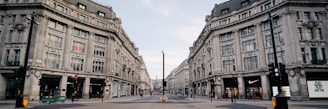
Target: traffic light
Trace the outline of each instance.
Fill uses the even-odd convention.
[[[15,79],[20,79],[20,80],[25,77],[25,71],[23,66],[20,66],[18,69],[14,70],[14,75]]]
[[[45,80],[41,78],[40,80],[39,78],[39,85],[42,86],[44,85],[45,81]]]
[[[281,63],[279,63],[279,70],[281,77],[281,84],[284,86],[288,86],[289,84],[288,79],[288,75],[285,71],[285,65]]]
[[[274,65],[275,64],[271,63],[269,64],[268,65],[268,69],[270,73],[274,73]]]
[[[211,91],[211,95],[209,96],[213,97],[214,95],[215,89],[215,85],[213,79],[211,82],[210,80]]]

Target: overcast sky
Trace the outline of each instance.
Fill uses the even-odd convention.
[[[148,73],[152,79],[159,79],[163,78],[163,57],[162,50],[164,50],[165,58],[165,77],[170,74],[172,70],[180,65],[184,60],[188,58],[189,52],[189,48],[199,35],[205,24],[205,16],[210,14],[216,3],[219,4],[229,0],[93,0],[103,5],[112,7],[117,17],[121,18],[124,30],[139,49],[139,55],[142,55],[146,65]]]

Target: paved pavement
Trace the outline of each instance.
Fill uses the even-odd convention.
[[[240,99],[236,100],[236,103],[231,103],[231,99],[224,99],[216,100],[212,99],[212,102],[209,97],[196,96],[195,100],[194,98],[173,95],[167,94],[168,99],[165,103],[160,100],[161,95],[153,95],[155,96],[145,95],[144,97],[136,96],[129,96],[125,97],[115,98],[108,100],[101,101],[101,99],[80,99],[72,104],[71,100],[66,100],[65,103],[44,104],[37,101],[29,101],[29,106],[26,108],[45,109],[43,108],[52,109],[64,108],[67,109],[77,109],[75,108],[84,109],[91,109],[89,108],[98,109],[131,109],[129,108],[138,109],[174,109],[172,108],[179,109],[272,109],[270,100],[264,100],[254,99],[250,100]],[[310,101],[288,101],[289,109],[328,109],[328,100],[312,100]],[[13,100],[0,100],[0,109],[14,109],[15,101]]]

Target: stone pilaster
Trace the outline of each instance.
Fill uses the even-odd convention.
[[[241,77],[243,76],[238,76],[237,80],[238,78],[238,90],[239,98],[245,98],[245,87],[244,78]]]
[[[68,77],[66,73],[64,73],[61,78],[60,83],[60,90],[59,88],[60,92],[60,96],[66,96],[66,94],[67,88],[66,90],[67,86],[67,83]]]
[[[34,72],[36,71],[31,72],[31,70],[28,70],[26,73],[24,88],[23,96],[24,95],[28,95],[30,100],[38,100],[39,98],[40,86],[38,84],[38,80],[41,74],[37,75],[36,76]]]
[[[2,76],[4,75],[0,75],[0,86],[2,86],[2,88],[0,88],[0,100],[3,99],[5,99],[5,95],[6,91],[7,83],[6,79]]]
[[[83,93],[82,91],[83,98],[88,99],[89,97],[90,83],[90,77],[88,74],[85,78],[85,80],[83,84]]]
[[[270,93],[271,88],[270,87],[270,83],[269,85],[270,82],[267,76],[267,74],[266,76],[264,72],[261,76],[261,80],[262,90],[262,99],[270,99],[271,94]]]

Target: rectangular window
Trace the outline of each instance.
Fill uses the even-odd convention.
[[[223,61],[223,70],[226,72],[231,72],[235,71],[235,61],[233,60],[227,60]]]
[[[80,15],[79,18],[81,20],[85,22],[88,22],[89,18],[84,15]]]
[[[281,19],[279,17],[275,17],[274,19],[273,17],[273,26],[277,26],[281,25]]]
[[[325,48],[321,48],[322,52],[323,59],[323,63],[326,64],[327,62],[326,56],[326,52]]]
[[[320,39],[321,40],[323,40],[322,29],[321,28],[317,28],[317,32],[318,36]]]
[[[104,73],[104,62],[98,61],[93,61],[93,65],[92,72],[99,73]]]
[[[320,13],[319,12],[315,12],[315,16],[316,20],[320,20]]]
[[[244,69],[247,70],[253,70],[257,69],[258,63],[257,56],[251,56],[253,57],[248,57],[244,58]]]
[[[29,3],[29,0],[24,0],[24,3]]]
[[[278,51],[276,52],[277,54],[277,59],[278,63],[285,63],[285,52],[283,51]],[[272,53],[268,53],[268,63],[274,63],[274,54]]]
[[[12,15],[12,23],[15,23],[16,19],[16,15]]]
[[[229,12],[229,8],[224,8],[226,9],[221,10],[221,14],[227,14]]]
[[[250,4],[250,0],[246,0],[242,2],[241,3],[241,7],[244,7]]]
[[[16,0],[16,3],[19,3],[20,0]]]
[[[311,19],[310,14],[310,12],[304,12],[304,19],[306,20],[310,20]]]
[[[8,42],[12,42],[13,36],[13,30],[10,30],[9,33],[8,38]]]
[[[241,36],[244,36],[249,35],[255,33],[255,27],[254,26],[251,26],[244,28],[240,30],[241,32]]]
[[[305,48],[301,48],[302,56],[303,63],[306,63],[306,55]]]
[[[315,64],[317,60],[317,50],[318,49],[314,48],[309,49],[311,50],[312,64]]]
[[[80,3],[78,3],[78,7],[81,9],[85,9],[84,10],[86,9],[86,6]]]
[[[234,46],[235,45],[232,44],[228,45],[222,46],[222,55],[227,55],[234,54],[235,53]]]
[[[280,37],[281,32],[278,32],[274,33],[274,39],[275,45],[279,45],[279,44],[283,43],[283,38]],[[269,35],[267,35],[265,36],[266,40],[266,45],[268,46],[272,46],[272,38],[270,33]]]
[[[94,36],[95,39],[94,40],[98,42],[107,43],[107,39],[108,40],[106,36],[102,36],[102,35],[95,34],[95,38]]]
[[[307,34],[309,38],[309,39],[313,40],[314,39],[313,30],[312,28],[308,28],[307,30],[308,34]]]
[[[233,39],[233,33],[231,32],[227,32],[229,33],[220,34],[219,36],[221,41],[223,41]]]
[[[246,41],[244,41],[242,42],[243,50],[244,52],[251,51],[256,49],[256,40],[254,39]]]
[[[2,37],[2,31],[0,31],[0,40]],[[1,39],[0,42],[1,44]]]
[[[24,31],[18,31],[18,42],[22,42],[23,40]]]
[[[21,15],[20,18],[20,22],[25,22],[26,20],[26,15]]]
[[[58,36],[51,34],[49,34],[49,36],[48,43],[49,41],[48,46],[49,46],[57,48],[61,48],[62,44],[62,38]]]
[[[301,27],[298,27],[298,34],[300,38],[300,40],[303,40],[302,29]]]
[[[1,24],[4,23],[5,17],[6,16],[1,15],[0,18],[0,22]]]
[[[263,23],[263,28],[264,30],[269,29],[270,29],[270,24],[269,20],[265,21]]]
[[[300,20],[300,16],[299,12],[296,12],[296,16],[297,20]]]
[[[87,38],[89,34],[90,33],[86,31],[81,29],[75,28],[74,27],[74,31],[73,35],[84,38]]]
[[[45,62],[45,67],[55,69],[59,69],[60,59],[60,55],[46,52],[44,62],[45,60],[44,64]]]
[[[100,11],[98,11],[98,15],[102,17],[105,17],[105,13]]]
[[[85,53],[85,44],[80,42],[75,41],[73,42],[72,51],[79,53]]]
[[[54,20],[50,20],[48,24],[48,27],[61,31],[64,31],[65,26],[66,25],[62,23]]]
[[[94,56],[98,56],[103,57],[105,56],[105,48],[103,47],[95,46],[94,49]]]
[[[20,61],[20,50],[15,50],[15,53],[13,65],[18,66],[19,66],[19,61],[20,63],[19,59]]]
[[[97,23],[98,26],[105,28],[106,26],[107,25],[103,22],[99,21]]]
[[[72,57],[71,60],[71,65],[70,66],[73,71],[83,71],[84,59]]]
[[[271,9],[269,8],[273,7],[272,3],[270,2],[264,5],[264,10]]]
[[[5,63],[8,67],[9,63],[10,50],[6,50],[5,59]]]

